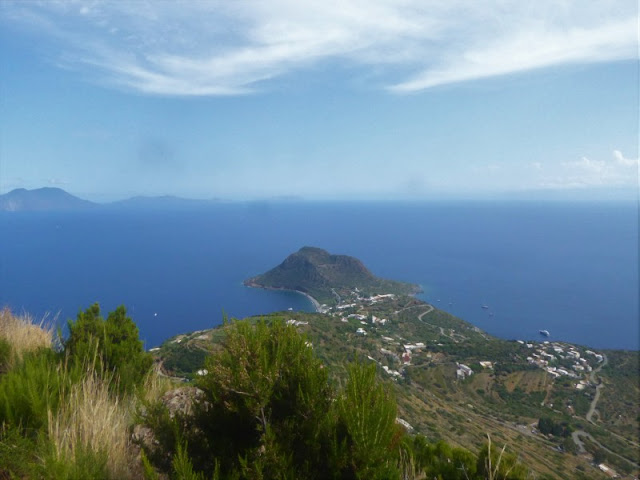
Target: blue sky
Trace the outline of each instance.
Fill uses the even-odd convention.
[[[0,3],[0,194],[18,187],[58,186],[85,198],[103,201],[138,195],[175,195],[198,198],[252,199],[291,196],[312,199],[426,199],[459,196],[553,197],[574,196],[597,200],[635,193],[638,185],[638,14],[636,2],[555,0],[530,2],[425,0],[183,2],[125,1],[4,1]]]

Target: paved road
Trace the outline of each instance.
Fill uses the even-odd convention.
[[[572,438],[574,442],[578,447],[580,453],[587,453],[583,443],[580,439],[580,437],[585,437],[594,443],[599,447],[604,450],[633,465],[634,467],[639,468],[640,464],[630,460],[622,456],[616,452],[611,450],[596,440],[588,433],[582,430],[579,430],[572,433]]]
[[[398,314],[412,308],[420,307],[424,306],[421,304],[417,304],[413,305],[410,305],[399,310],[393,312],[393,314]]]
[[[425,315],[432,312],[434,309],[435,308],[431,305],[428,305],[428,309],[424,312],[419,315],[418,318],[421,321],[423,321],[422,319],[424,316]],[[426,322],[422,322],[424,323]]]
[[[331,288],[331,290],[333,294],[337,299],[337,303],[340,304],[341,302],[341,296],[336,292],[334,288]]]
[[[594,398],[591,403],[589,410],[586,416],[587,421],[594,423],[592,419],[594,413],[598,402],[600,397],[600,392],[603,385],[601,379],[596,388],[596,392]],[[595,369],[591,372],[590,376],[590,380],[592,383],[596,383],[596,373],[600,371],[608,362],[606,355],[603,355],[603,362]]]
[[[574,442],[578,448],[578,453],[581,454],[587,453],[583,443],[580,439],[580,436],[591,436],[585,432],[581,430],[577,431],[572,432],[572,438]]]

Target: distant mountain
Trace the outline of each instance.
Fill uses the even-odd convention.
[[[16,189],[4,194],[0,195],[0,211],[46,211],[69,210],[82,210],[96,207],[98,204],[78,198],[59,188],[46,187],[37,189],[29,190],[22,188]]]
[[[261,275],[248,279],[244,282],[246,286],[274,289],[282,289],[299,291],[309,295],[321,303],[332,304],[339,302],[341,297],[352,294],[356,289],[363,294],[409,294],[418,293],[421,288],[417,285],[379,278],[374,275],[356,258],[344,255],[333,255],[322,249],[314,247],[303,247],[297,252],[289,256],[278,266]]]
[[[203,200],[182,198],[173,196],[137,196],[127,199],[104,204],[96,203],[76,197],[59,188],[42,188],[30,190],[18,188],[0,196],[0,211],[36,211],[83,210],[96,207],[127,210],[131,209],[148,210],[178,210],[212,205],[218,203],[218,199]]]

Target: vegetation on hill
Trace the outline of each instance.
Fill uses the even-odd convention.
[[[70,325],[71,336],[61,345],[56,343],[50,329],[36,326],[26,317],[13,316],[7,309],[0,313],[0,437],[0,478],[85,479],[89,478],[120,479],[140,478],[140,467],[131,443],[129,430],[138,401],[132,391],[151,397],[156,390],[149,356],[140,347],[137,329],[122,307],[111,313],[106,321],[99,316],[99,307],[95,305],[78,315],[78,320]]]
[[[191,396],[192,407],[188,413],[173,412],[161,402],[149,405],[142,420],[153,430],[155,441],[145,445],[146,456],[159,471],[181,475],[187,471],[192,478],[390,479],[410,478],[485,479],[525,479],[528,472],[513,455],[487,447],[477,456],[466,450],[450,446],[443,442],[433,446],[422,436],[410,435],[397,417],[397,408],[392,388],[377,379],[375,365],[356,360],[348,365],[343,381],[332,377],[331,373],[316,356],[306,337],[279,319],[273,318],[268,321],[238,321],[225,326],[222,344],[206,361],[202,373],[194,383],[198,388]]]
[[[399,416],[413,428],[410,432],[423,434],[432,446],[441,440],[479,455],[489,433],[494,441],[510,445],[539,478],[589,479],[608,478],[592,461],[604,457],[600,447],[583,436],[586,451],[582,453],[571,436],[572,432],[586,431],[595,439],[616,453],[607,453],[605,464],[632,479],[638,450],[632,432],[637,423],[637,397],[633,398],[637,381],[637,370],[619,371],[620,382],[608,376],[608,365],[596,374],[596,381],[602,378],[604,385],[597,408],[601,415],[591,424],[584,419],[594,396],[595,387],[590,383],[589,374],[554,377],[541,366],[530,362],[553,352],[557,357],[549,366],[567,364],[553,348],[574,352],[596,367],[598,362],[588,348],[568,344],[506,341],[489,336],[471,325],[412,297],[387,297],[372,302],[366,299],[358,301],[354,296],[343,301],[357,306],[346,308],[334,307],[326,313],[283,312],[247,319],[251,323],[283,321],[292,325],[307,337],[315,356],[321,360],[334,384],[345,385],[348,375],[348,364],[357,356],[363,362],[376,366],[378,379],[395,395]],[[176,369],[168,373],[198,380],[197,371],[205,368],[203,352],[216,352],[223,346],[226,328],[180,335],[167,341],[154,354],[164,366],[173,365]],[[617,366],[637,362],[637,352],[605,352]],[[467,366],[472,375],[459,376],[459,365]],[[607,423],[612,416],[623,429]],[[636,381],[629,384],[630,376],[636,375]]]
[[[412,284],[378,278],[371,273],[358,259],[344,255],[333,255],[322,249],[314,247],[303,247],[299,251],[288,256],[281,264],[265,273],[249,279],[245,281],[245,285],[253,287],[294,290],[308,294],[320,303],[331,305],[338,303],[342,295],[355,289],[366,295],[385,294],[412,294],[420,291],[419,286]]]
[[[206,372],[197,379],[195,388],[181,384],[163,385],[153,369],[139,377],[139,365],[147,365],[146,354],[138,350],[137,332],[132,327],[123,307],[102,320],[97,304],[80,313],[71,327],[71,336],[56,347],[48,329],[31,345],[23,344],[24,332],[35,328],[29,319],[3,311],[0,320],[1,367],[0,382],[0,478],[91,479],[319,478],[382,479],[402,478],[527,479],[527,471],[513,455],[487,445],[478,455],[442,442],[433,445],[422,436],[411,435],[397,420],[397,408],[393,391],[376,377],[376,367],[357,360],[349,365],[344,381],[336,378],[316,356],[306,337],[277,319],[269,322],[233,322],[222,329],[223,342],[205,362]],[[115,352],[129,352],[115,364],[110,355]],[[119,387],[122,383],[134,386],[133,391]]]

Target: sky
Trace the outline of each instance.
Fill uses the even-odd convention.
[[[597,200],[625,197],[637,199],[639,132],[638,2],[631,1],[377,0],[161,1],[4,1],[0,2],[0,194],[16,188],[59,187],[84,198],[103,202],[138,195],[174,195],[193,198],[250,199],[286,198],[404,200],[463,197],[549,198],[576,197]]]

